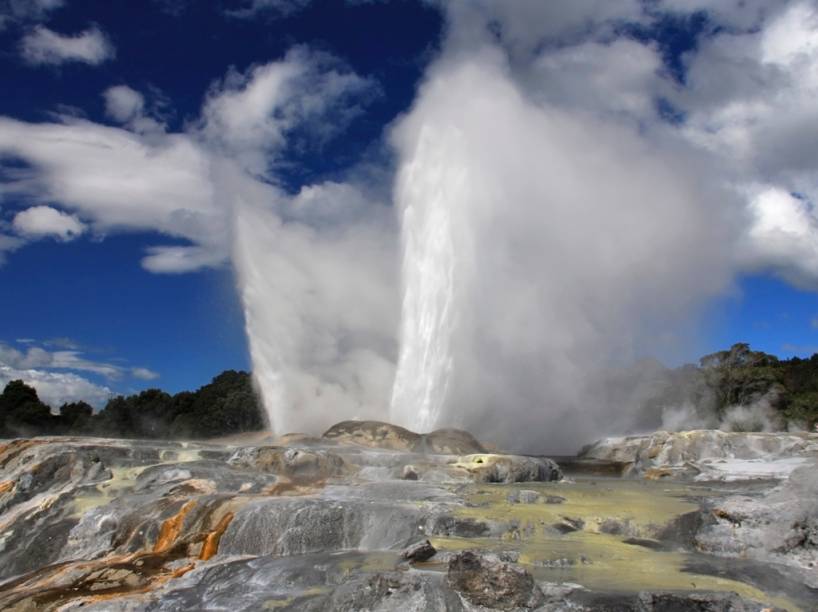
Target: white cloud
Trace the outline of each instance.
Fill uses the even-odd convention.
[[[82,234],[86,229],[85,225],[75,216],[63,212],[48,206],[34,206],[16,214],[13,221],[13,226],[16,231],[27,237],[35,237],[54,236],[63,241],[70,241]]]
[[[21,247],[25,242],[24,240],[16,236],[7,235],[0,233],[0,265],[2,265],[6,262],[7,253],[14,251]]]
[[[63,117],[61,123],[30,124],[0,117],[0,152],[24,160],[35,168],[4,188],[8,193],[47,199],[80,213],[98,233],[123,229],[153,230],[190,241],[191,245],[152,246],[142,264],[150,271],[167,273],[184,272],[224,264],[230,250],[232,194],[220,190],[219,181],[234,174],[228,167],[238,163],[255,175],[266,174],[285,144],[285,136],[305,126],[311,141],[322,141],[343,127],[359,110],[357,97],[372,95],[373,83],[354,74],[332,57],[297,48],[278,62],[256,67],[243,74],[233,72],[211,88],[203,105],[201,120],[186,133],[168,134],[156,123],[153,129],[145,129],[144,98],[130,88],[109,89],[105,95],[110,115],[126,124],[125,128],[110,127],[71,117]]]
[[[17,369],[0,364],[0,388],[4,388],[7,383],[13,380],[21,380],[35,389],[40,399],[55,411],[58,407],[67,402],[85,401],[96,408],[101,408],[114,393],[107,387],[96,384],[82,377],[72,373],[58,372],[52,372],[30,369]]]
[[[102,93],[106,104],[106,114],[115,121],[126,126],[136,133],[151,134],[157,135],[165,132],[166,126],[146,113],[144,96],[139,92],[125,85],[110,87]]]
[[[159,379],[160,375],[158,373],[147,368],[139,367],[130,369],[131,376],[138,379],[147,381]]]
[[[752,223],[743,245],[744,264],[751,269],[771,269],[794,285],[806,288],[816,287],[818,268],[818,217],[811,203],[778,187],[768,186],[757,190],[750,207]]]
[[[75,348],[53,351],[43,348],[33,339],[23,339],[16,342],[27,345],[25,350],[20,350],[0,342],[0,365],[19,370],[71,370],[96,374],[110,380],[118,380],[128,375],[141,380],[151,380],[159,377],[158,373],[143,367],[126,367],[105,362],[92,360],[85,357],[81,351]],[[54,344],[46,341],[45,345]]]
[[[575,108],[579,107],[594,112],[628,115],[641,119],[651,117],[655,112],[656,99],[668,87],[659,76],[662,69],[662,60],[655,47],[628,39],[618,39],[610,42],[588,42],[558,49],[543,54],[532,62],[526,74],[527,87],[535,98]],[[604,96],[605,103],[600,105],[600,96]]]
[[[78,212],[100,233],[125,229],[154,230],[201,245],[206,251],[191,253],[198,266],[192,266],[187,258],[177,257],[179,269],[186,270],[203,265],[219,265],[227,257],[229,233],[228,211],[224,203],[215,201],[211,173],[212,156],[192,138],[185,135],[142,135],[120,128],[110,127],[72,118],[65,118],[63,123],[31,124],[0,117],[0,152],[22,159],[33,166],[35,171],[7,187],[9,192],[52,201]]]
[[[141,115],[144,109],[144,98],[142,94],[131,88],[124,85],[110,87],[103,94],[106,105],[106,112],[111,118],[120,123],[125,123]]]
[[[37,21],[45,19],[49,13],[65,5],[65,0],[4,0],[0,5],[0,24],[4,19],[10,21]]]
[[[238,0],[239,7],[226,10],[227,15],[240,18],[251,18],[256,16],[260,13],[268,13],[280,16],[286,16],[301,10],[310,4],[311,0]]]
[[[703,40],[698,52],[690,56],[687,86],[677,90],[671,99],[687,115],[682,129],[690,141],[719,155],[730,170],[730,178],[747,201],[747,233],[741,258],[752,269],[771,269],[786,279],[802,286],[818,287],[818,259],[814,246],[818,233],[818,218],[814,206],[818,199],[818,115],[814,101],[818,95],[818,7],[813,2],[793,1],[771,3],[759,27],[746,32],[723,32]]]
[[[732,29],[746,31],[752,30],[762,24],[770,15],[775,13],[787,4],[789,0],[660,0],[656,8],[684,16],[699,12],[707,13],[710,18],[721,26],[725,26]]]
[[[71,350],[64,350],[51,352],[38,346],[31,346],[24,352],[0,343],[0,364],[17,369],[50,368],[67,369],[90,372],[111,379],[116,379],[122,376],[122,367],[106,363],[93,361],[85,359],[79,351]]]
[[[494,37],[498,38],[514,60],[526,61],[548,43],[583,40],[591,36],[600,37],[610,35],[616,24],[640,22],[645,18],[642,3],[638,0],[621,0],[613,3],[608,0],[517,0],[513,2],[497,2],[493,0],[474,0],[470,2],[440,1],[447,13],[450,30],[446,44],[448,53],[462,48],[467,54],[477,41],[486,41]]]
[[[43,26],[38,26],[23,38],[20,44],[20,49],[23,59],[33,65],[57,65],[69,62],[77,62],[96,65],[111,59],[115,56],[115,49],[105,34],[98,27],[92,27],[76,35],[62,35]]]
[[[302,47],[295,47],[282,60],[255,67],[242,74],[231,71],[222,82],[213,84],[203,107],[201,123],[202,132],[211,144],[235,159],[254,174],[263,175],[269,171],[271,154],[280,152],[296,127],[308,130],[312,141],[324,139],[344,128],[361,109],[356,105],[361,97],[371,94],[375,83],[352,72],[334,58],[325,54],[313,53]]]

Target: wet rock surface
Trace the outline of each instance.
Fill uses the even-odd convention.
[[[423,562],[428,560],[434,556],[437,551],[428,539],[424,541],[411,545],[401,553],[401,557],[406,560],[412,562]]]
[[[815,559],[815,507],[795,502],[817,494],[808,469],[776,488],[760,488],[749,496],[734,489],[638,480],[579,477],[564,479],[561,469],[548,458],[485,453],[483,446],[466,433],[448,429],[421,436],[386,424],[343,422],[321,439],[293,434],[274,446],[257,437],[246,447],[238,440],[222,444],[67,438],[0,441],[0,609],[21,610],[491,610],[759,610],[764,606],[805,610],[815,594],[807,573]],[[741,572],[723,563],[741,556]],[[777,567],[795,574],[776,580]]]
[[[580,456],[584,461],[600,461],[619,466],[624,475],[638,475],[651,479],[691,479],[699,481],[742,481],[786,478],[796,469],[818,457],[818,434],[802,433],[742,433],[713,430],[700,430],[683,432],[657,432],[647,435],[603,439],[583,449]]]
[[[518,565],[479,555],[469,550],[455,556],[449,561],[447,578],[449,585],[471,603],[479,606],[503,610],[530,609],[535,608],[544,602],[545,597],[529,572]]]

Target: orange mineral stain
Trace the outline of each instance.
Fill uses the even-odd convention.
[[[190,500],[183,505],[177,514],[165,520],[160,529],[160,533],[154,546],[154,552],[164,552],[170,549],[176,541],[181,531],[186,516],[195,504],[195,500]]]
[[[0,482],[0,494],[9,492],[13,490],[15,485],[15,482],[11,480],[4,481]]]
[[[227,512],[220,520],[213,531],[207,534],[200,555],[200,559],[206,561],[213,557],[218,551],[220,540],[223,534],[232,520],[234,516],[233,512]]]

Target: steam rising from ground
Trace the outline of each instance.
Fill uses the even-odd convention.
[[[304,190],[291,201],[278,197],[286,203],[284,208],[260,206],[253,197],[237,202],[234,259],[237,269],[255,375],[267,407],[270,420],[277,431],[319,431],[344,418],[381,418],[393,379],[395,346],[393,331],[396,326],[398,309],[395,287],[397,263],[391,210],[381,205],[370,206],[358,191],[348,185],[326,184]],[[356,206],[363,217],[349,214]],[[340,212],[344,219],[331,219]]]
[[[715,190],[699,189],[693,157],[682,148],[660,147],[662,135],[644,135],[628,122],[599,121],[594,115],[535,101],[516,83],[502,54],[488,45],[464,58],[444,59],[433,71],[410,115],[397,127],[394,140],[402,158],[395,199],[403,214],[405,295],[400,359],[392,405],[392,420],[416,429],[456,424],[506,444],[571,450],[579,441],[609,427],[622,413],[621,407],[607,405],[604,390],[595,393],[587,381],[599,379],[611,364],[626,363],[660,336],[681,343],[674,335],[699,302],[723,289],[729,279],[726,252],[731,237],[716,214]],[[559,423],[559,430],[549,430],[547,423]]]

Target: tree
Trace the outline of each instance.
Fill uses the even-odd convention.
[[[13,380],[7,384],[0,398],[0,421],[2,425],[3,435],[33,435],[53,432],[55,423],[48,406],[41,402],[34,388],[25,384],[22,380]]]

